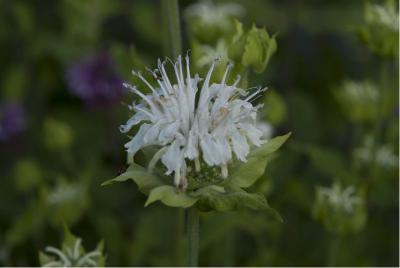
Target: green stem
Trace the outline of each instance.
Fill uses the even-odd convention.
[[[198,210],[194,207],[192,207],[187,210],[187,244],[188,248],[187,257],[187,266],[190,267],[197,267],[198,265],[199,243],[199,214]]]
[[[163,31],[164,47],[164,54],[173,58],[177,58],[181,53],[182,47],[182,43],[180,23],[180,16],[178,0],[160,0],[161,5],[162,17],[164,27]],[[185,212],[183,209],[179,209],[177,215],[176,220],[177,222],[176,239],[177,246],[176,259],[179,267],[181,263],[183,244],[184,239],[183,235],[185,218],[184,216]]]
[[[228,233],[227,238],[226,236],[225,241],[224,257],[223,266],[225,267],[233,267],[234,259],[234,246],[235,238],[234,236],[235,234],[233,229],[232,231]]]
[[[178,57],[181,53],[182,49],[182,43],[180,23],[180,18],[178,0],[161,0],[161,5],[163,13],[163,20],[166,27],[164,38],[168,41],[165,44],[165,53],[170,56],[174,58]]]
[[[176,220],[177,222],[176,227],[177,225],[176,234],[176,260],[177,266],[182,266],[182,265],[185,261],[184,251],[185,249],[185,233],[184,235],[185,227],[185,209],[181,208],[177,208],[177,215]]]
[[[333,267],[334,267],[338,265],[337,263],[339,247],[340,247],[340,236],[338,235],[333,235],[330,239],[329,244],[329,248],[328,265],[326,266]]]

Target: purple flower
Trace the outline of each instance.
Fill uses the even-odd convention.
[[[103,51],[99,53],[86,58],[85,58],[71,67],[67,74],[67,78],[71,93],[82,99],[87,105],[96,107],[112,105],[120,100],[123,92],[122,81],[119,75],[117,74],[114,63],[110,55],[107,52]]]
[[[1,105],[0,106],[0,142],[5,141],[17,135],[22,132],[25,128],[25,111],[23,107],[19,104],[15,103],[6,103]]]

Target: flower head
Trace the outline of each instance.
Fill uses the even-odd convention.
[[[207,43],[213,43],[224,36],[226,37],[231,35],[235,30],[235,26],[233,18],[238,18],[243,17],[245,10],[241,5],[232,3],[223,3],[215,4],[210,1],[203,1],[190,5],[184,12],[184,16],[190,33],[194,35],[198,40]]]
[[[354,233],[360,231],[365,225],[367,217],[365,198],[365,189],[361,186],[357,187],[353,186],[342,186],[339,181],[335,181],[331,187],[316,187],[316,199],[313,208],[313,215],[315,219],[322,223],[327,230],[336,234]]]
[[[60,249],[51,246],[47,246],[44,251],[46,253],[40,252],[39,257],[42,267],[100,267],[104,266],[105,262],[105,258],[103,254],[103,243],[101,242],[97,245],[96,249],[90,252],[86,252],[82,244],[82,239],[74,236],[70,232],[66,227],[64,240]]]
[[[335,209],[344,211],[349,214],[353,212],[355,206],[361,204],[362,201],[361,198],[356,195],[356,190],[354,186],[350,186],[342,189],[342,188],[339,184],[335,183],[331,188],[327,188],[323,187],[320,188],[320,194],[322,199],[326,200],[326,202]]]
[[[219,27],[223,29],[229,27],[229,18],[236,17],[242,17],[245,12],[244,8],[241,5],[233,3],[226,3],[215,5],[210,1],[201,1],[203,2],[196,3],[188,7],[185,11],[185,15],[189,17],[193,17],[197,18],[204,24],[214,25]]]
[[[154,166],[157,161],[161,159],[168,175],[174,173],[174,184],[183,190],[188,186],[187,175],[192,163],[196,171],[200,171],[200,165],[206,165],[210,167],[219,166],[221,170],[221,177],[226,178],[228,174],[227,165],[235,158],[245,163],[250,150],[250,145],[260,146],[263,142],[262,138],[263,132],[256,124],[257,111],[262,105],[255,106],[251,103],[257,95],[264,91],[264,88],[258,88],[252,92],[246,91],[238,87],[240,76],[229,86],[226,81],[232,65],[228,65],[221,81],[217,83],[210,82],[216,61],[213,62],[204,80],[200,86],[201,78],[197,74],[192,77],[189,66],[189,55],[185,57],[186,64],[182,63],[182,59],[179,55],[177,62],[172,63],[175,73],[175,80],[169,78],[165,69],[165,62],[158,61],[158,68],[152,72],[157,83],[157,87],[153,87],[139,72],[132,73],[139,78],[151,89],[151,94],[144,94],[134,86],[126,83],[123,85],[140,97],[141,101],[137,104],[133,103],[130,108],[135,114],[119,129],[126,134],[133,126],[141,124],[139,130],[133,138],[125,145],[127,152],[133,155],[139,150],[150,145],[161,147],[159,151],[155,154],[149,166]]]
[[[25,129],[25,112],[22,106],[18,104],[14,103],[8,103],[0,106],[0,141],[4,141],[18,134]]]
[[[108,53],[104,51],[100,53],[86,58],[72,66],[68,72],[67,77],[71,92],[82,99],[90,106],[110,105],[119,101],[123,92],[123,88],[121,86],[122,81],[120,77],[117,73],[112,58]]]

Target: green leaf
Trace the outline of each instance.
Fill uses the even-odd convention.
[[[105,267],[106,261],[106,255],[105,257],[103,253],[104,251],[104,240],[101,240],[97,245],[95,251],[102,253],[101,255],[96,257],[96,263],[98,267]]]
[[[210,189],[202,192],[199,198],[197,205],[200,210],[207,211],[213,210],[220,211],[228,211],[245,209],[260,210],[267,210],[271,212],[274,217],[282,221],[282,219],[276,211],[270,207],[266,199],[263,195],[256,193],[249,193],[239,188],[232,188],[227,191],[222,192]]]
[[[263,145],[257,148],[252,152],[248,158],[247,162],[239,165],[233,169],[229,177],[229,184],[244,188],[250,187],[264,172],[267,164],[271,157],[272,153],[279,149],[279,147],[290,137],[291,133],[282,136],[278,136],[268,141]]]
[[[64,236],[62,246],[62,250],[65,251],[66,251],[67,248],[74,248],[76,241],[78,238],[74,235],[72,234],[70,230],[66,224],[64,224]],[[82,246],[80,246],[79,251],[83,250],[82,249]]]
[[[277,44],[275,38],[269,36],[268,32],[264,29],[259,29],[254,25],[248,33],[243,55],[242,58],[242,64],[245,66],[251,66],[255,72],[260,73],[265,69],[269,60],[277,48]]]
[[[173,207],[181,207],[186,208],[191,206],[195,204],[198,200],[197,198],[189,196],[186,192],[179,192],[175,187],[167,185],[163,185],[153,189],[150,191],[149,196],[145,204],[147,206],[152,203],[159,200],[166,205]]]
[[[190,196],[197,197],[201,197],[201,196],[209,194],[214,192],[223,193],[225,192],[225,189],[223,187],[215,185],[210,185],[198,189],[194,191],[190,192]]]
[[[51,256],[46,254],[41,251],[39,251],[39,262],[42,267],[49,263],[53,262],[55,261],[55,257]]]
[[[126,172],[113,179],[106,181],[101,184],[103,186],[112,184],[116,182],[123,182],[132,179],[137,185],[140,191],[147,195],[150,191],[150,190],[156,187],[160,186],[164,184],[162,180],[157,176],[150,173],[143,167],[134,163],[132,163],[129,167]]]

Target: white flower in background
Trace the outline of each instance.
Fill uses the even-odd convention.
[[[77,238],[73,247],[67,247],[63,250],[58,249],[54,247],[48,246],[45,248],[45,252],[55,256],[56,260],[45,263],[42,267],[97,267],[98,263],[92,259],[102,256],[101,252],[96,250],[86,254],[82,254],[81,247],[81,239]]]
[[[346,81],[344,84],[344,90],[343,94],[351,101],[357,103],[357,102],[362,103],[368,103],[372,102],[373,103],[377,101],[379,97],[379,93],[377,89],[372,85],[366,82],[367,83],[358,83],[351,81]]]
[[[367,20],[370,22],[375,22],[380,24],[381,25],[393,30],[394,31],[398,31],[399,29],[399,15],[397,11],[396,10],[396,5],[394,1],[392,2],[388,1],[386,4],[387,5],[369,4],[367,6]]]
[[[365,163],[370,164],[375,163],[382,167],[389,168],[395,168],[398,166],[399,160],[398,156],[394,153],[393,149],[390,145],[386,144],[378,146],[374,146],[374,141],[372,137],[368,136],[365,141],[362,147],[355,149],[354,154],[355,157]]]
[[[200,170],[201,163],[211,166],[221,166],[222,177],[226,178],[228,174],[227,165],[234,157],[245,163],[251,144],[259,146],[264,142],[261,138],[263,133],[256,124],[257,111],[262,105],[255,106],[250,102],[266,89],[260,87],[251,93],[237,87],[240,77],[231,85],[226,84],[227,77],[232,65],[228,65],[222,79],[219,83],[209,84],[216,60],[214,60],[201,87],[199,83],[202,79],[197,75],[191,76],[189,66],[189,56],[186,56],[186,67],[182,63],[180,55],[173,65],[175,72],[176,82],[169,79],[164,67],[165,62],[158,61],[158,68],[152,72],[159,86],[153,87],[140,73],[132,72],[138,77],[150,88],[151,94],[146,95],[130,84],[123,84],[142,99],[140,103],[134,104],[129,108],[136,113],[120,128],[121,132],[126,133],[135,125],[141,124],[139,130],[133,138],[125,145],[127,152],[133,155],[142,148],[153,145],[161,147],[150,162],[149,167],[153,167],[160,158],[167,170],[166,175],[174,173],[174,184],[184,190],[187,186],[186,174],[188,166],[186,161],[194,161],[196,171]]]
[[[331,188],[325,187],[320,187],[319,193],[322,199],[324,199],[334,208],[339,210],[343,210],[350,214],[354,211],[354,206],[361,204],[362,200],[360,197],[356,196],[356,190],[354,186],[349,186],[343,189],[338,183],[334,183]]]
[[[233,17],[241,17],[244,15],[245,11],[241,5],[233,3],[224,3],[217,5],[214,4],[210,1],[202,1],[189,6],[185,11],[185,16],[196,18],[202,21],[201,22],[205,24],[216,25],[222,29],[229,26],[229,20],[226,18]]]

